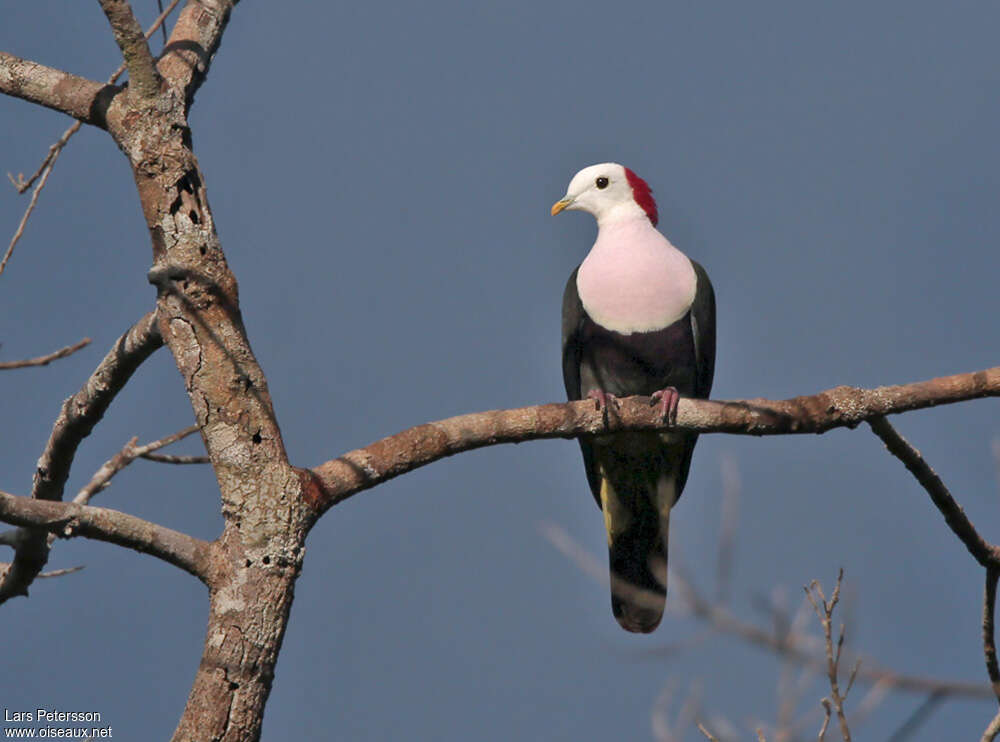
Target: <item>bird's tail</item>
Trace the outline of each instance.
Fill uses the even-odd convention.
[[[669,524],[670,509],[676,499],[677,471],[658,446],[641,448],[632,443],[599,452],[597,456],[600,480],[600,496],[608,538],[612,605],[614,616],[623,628],[631,632],[650,633],[659,625],[664,611],[666,596]]]

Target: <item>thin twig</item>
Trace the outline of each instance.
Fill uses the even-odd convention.
[[[85,568],[83,565],[79,565],[73,567],[54,570],[44,572],[37,575],[37,579],[54,578],[63,576],[77,572]],[[0,562],[0,570],[4,569],[9,566],[10,563]]]
[[[38,577],[42,579],[59,577],[78,572],[84,569],[84,564],[72,567],[49,571],[39,574]]]
[[[114,476],[138,458],[152,453],[157,450],[180,440],[199,430],[198,425],[192,425],[180,431],[142,446],[135,445],[138,439],[134,437],[116,454],[101,466],[86,485],[81,489],[74,499],[76,503],[87,504],[94,495],[107,487]]]
[[[1000,703],[1000,668],[998,664],[997,653],[995,641],[995,610],[998,580],[1000,576],[1000,569],[990,567],[986,571],[983,613],[982,634],[987,671],[995,694]]]
[[[818,735],[818,742],[824,742],[826,733],[828,729],[832,714],[832,707],[828,698],[821,699],[821,704],[824,710],[824,719]]]
[[[0,276],[3,272],[17,244],[23,234],[25,227],[59,155],[72,137],[81,127],[82,122],[77,119],[49,149],[48,153],[33,175],[26,180],[21,173],[16,180],[9,172],[8,176],[16,189],[22,194],[40,177],[42,177],[32,194],[31,199],[20,221],[17,229],[0,263]],[[147,41],[155,31],[162,26],[165,20],[181,0],[173,0],[170,4],[159,16],[145,33]],[[127,68],[124,62],[108,79],[107,84],[114,84]]]
[[[22,194],[31,187],[34,182],[41,176],[46,167],[58,157],[59,153],[69,140],[82,126],[82,122],[76,120],[54,144],[50,146],[47,154],[32,176],[26,180],[21,172],[15,180],[12,174],[8,173],[8,177],[19,194]]]
[[[45,366],[54,361],[68,356],[85,347],[91,343],[91,338],[83,338],[82,340],[72,345],[64,347],[52,353],[35,358],[15,361],[0,362],[0,370],[6,370],[31,367]]]
[[[139,455],[142,459],[162,463],[180,465],[205,464],[211,463],[209,456],[195,455],[181,455],[163,454],[148,453]]]
[[[58,149],[53,156],[47,157],[48,163],[32,195],[28,205],[11,240],[2,260],[0,260],[0,274],[1,276],[13,253],[15,246],[22,236],[27,222],[37,203],[40,194],[45,185],[54,165],[59,153]]]
[[[822,625],[826,652],[828,681],[831,689],[831,703],[836,714],[843,742],[852,742],[844,708],[847,692],[841,694],[838,676],[842,649],[844,641],[844,632],[841,626],[835,651],[832,633],[832,617],[840,596],[843,574],[842,567],[838,572],[835,587],[829,600],[827,600],[818,581],[814,581],[804,589]]]
[[[667,603],[668,610],[678,611],[682,603],[690,616],[704,622],[715,631],[735,636],[748,643],[762,647],[781,657],[786,657],[804,666],[822,670],[826,662],[815,654],[820,647],[795,630],[802,622],[797,618],[792,622],[793,630],[770,631],[740,620],[724,607],[713,603],[701,595],[693,582],[676,568],[681,560],[672,553],[670,582],[674,588],[671,599]],[[867,684],[880,684],[890,689],[923,695],[934,693],[971,698],[990,698],[993,694],[988,684],[941,680],[930,677],[902,674],[879,666],[867,658],[858,671],[858,680]],[[608,577],[607,566],[576,541],[564,528],[554,524],[542,524],[539,529],[544,537],[586,575],[597,582],[606,584]],[[666,651],[675,652],[679,645],[673,643]],[[652,650],[658,655],[662,650]]]
[[[31,497],[40,500],[61,500],[66,480],[78,446],[102,417],[116,395],[143,361],[162,345],[155,312],[150,312],[119,338],[79,391],[64,402],[44,450],[36,466]],[[8,568],[0,571],[0,604],[14,596],[27,594],[27,590],[35,576],[40,573],[48,557],[48,534],[27,528],[21,528],[14,560]]]

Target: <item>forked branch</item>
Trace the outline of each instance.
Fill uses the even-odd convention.
[[[832,621],[834,610],[838,605],[844,571],[840,569],[834,589],[829,600],[825,596],[820,584],[815,580],[805,588],[806,594],[823,628],[826,657],[827,678],[831,690],[830,699],[823,698],[822,702],[826,715],[818,738],[822,740],[829,723],[831,708],[836,715],[843,742],[851,742],[851,736],[844,708],[844,704],[857,676],[858,664],[853,669],[846,689],[842,692],[840,688],[839,677],[840,664],[845,635],[842,625],[835,642],[833,636]]]
[[[982,538],[962,509],[942,481],[916,449],[900,435],[884,417],[878,417],[868,421],[871,427],[893,455],[900,459],[927,492],[951,529],[986,571],[983,611],[982,639],[987,669],[994,693],[1000,703],[1000,670],[998,666],[994,632],[994,624],[997,584],[1000,573],[1000,548]],[[992,742],[1000,731],[1000,711],[988,725],[981,738],[985,742]]]
[[[91,338],[84,338],[74,344],[45,355],[33,358],[14,361],[0,362],[0,370],[7,370],[23,368],[44,366],[54,361],[68,356],[85,347],[91,343]],[[2,268],[2,263],[0,263],[0,268]]]
[[[2,274],[18,242],[23,234],[28,220],[63,148],[80,128],[81,121],[74,122],[50,148],[47,154],[33,175],[25,179],[21,173],[17,178],[9,176],[12,183],[19,193],[23,193],[37,181],[39,181],[33,192],[28,206],[25,211],[0,263],[0,274]],[[157,29],[161,28],[166,19],[178,4],[180,0],[172,0],[146,32],[144,37],[147,41]],[[107,81],[107,85],[113,85],[127,68],[123,62]]]
[[[154,312],[150,312],[120,337],[81,389],[64,403],[46,446],[37,464],[32,493],[33,499],[57,501],[62,499],[64,487],[78,446],[102,417],[114,398],[145,359],[163,344]],[[0,576],[0,604],[15,595],[26,595],[28,587],[44,566],[48,555],[46,532],[33,529],[21,532],[14,560]]]

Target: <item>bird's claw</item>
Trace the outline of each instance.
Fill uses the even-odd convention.
[[[668,387],[654,392],[651,396],[651,404],[659,404],[659,411],[662,422],[668,425],[676,425],[678,404],[680,397],[678,390],[674,387]]]
[[[595,406],[598,411],[602,411],[603,415],[603,421],[606,428],[609,424],[609,407],[613,405],[617,409],[619,406],[619,401],[616,396],[599,389],[592,389],[587,393],[587,398],[595,400]]]

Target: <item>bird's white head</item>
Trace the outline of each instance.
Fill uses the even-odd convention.
[[[648,184],[631,170],[617,163],[603,163],[590,166],[581,170],[572,178],[565,196],[552,206],[551,212],[553,216],[564,210],[583,210],[593,215],[597,220],[599,226],[644,217],[655,227],[658,220],[657,207]]]

